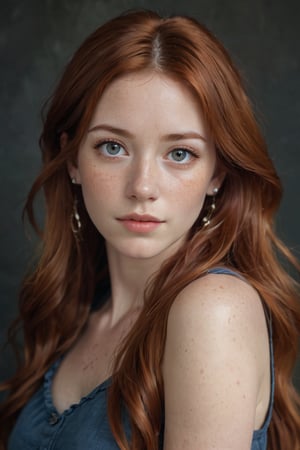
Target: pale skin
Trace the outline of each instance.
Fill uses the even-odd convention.
[[[60,412],[76,402],[111,375],[113,357],[118,345],[134,323],[142,306],[145,285],[150,276],[159,269],[161,263],[179,248],[199,214],[206,196],[213,194],[213,189],[221,186],[225,174],[218,167],[213,141],[205,124],[198,102],[186,87],[162,74],[143,72],[118,79],[107,88],[99,102],[86,135],[79,149],[77,161],[69,164],[69,174],[81,186],[88,213],[106,242],[111,280],[111,297],[102,309],[92,314],[83,333],[63,361],[54,379],[52,400]],[[250,450],[253,431],[262,425],[268,408],[270,384],[268,334],[261,302],[255,290],[245,282],[231,276],[210,274],[192,283],[177,297],[170,311],[163,367],[165,391],[165,435],[164,450],[208,450],[213,449]],[[127,218],[133,214],[144,215],[142,224]],[[61,136],[63,145],[68,136]],[[156,218],[150,220],[145,214]]]

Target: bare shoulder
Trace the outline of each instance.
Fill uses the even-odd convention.
[[[204,324],[212,323],[214,326],[219,324],[237,326],[238,322],[241,321],[244,335],[246,324],[251,325],[249,333],[258,331],[259,327],[265,328],[265,317],[261,300],[258,293],[250,284],[236,276],[225,274],[215,274],[211,273],[196,280],[188,285],[178,296],[172,306],[170,313],[169,322],[170,326],[174,322],[181,321],[183,326],[185,321],[198,321]]]
[[[250,448],[253,431],[262,424],[268,405],[268,393],[265,388],[269,382],[268,335],[263,307],[259,295],[251,285],[235,276],[219,274],[210,274],[194,281],[183,290],[174,301],[169,314],[163,369],[165,388],[166,421],[164,450],[176,448],[193,449],[228,448],[241,450]]]
[[[208,367],[215,356],[220,360],[220,355],[239,359],[244,360],[247,356],[254,359],[254,366],[258,371],[263,367],[266,360],[266,350],[268,350],[268,333],[263,306],[258,293],[249,283],[235,276],[222,274],[209,274],[189,284],[176,298],[171,308],[168,320],[166,352],[176,351],[177,356],[180,349],[185,349],[184,353],[188,367],[189,348],[191,355],[195,349],[195,356],[200,355],[203,362],[207,358],[206,364]]]

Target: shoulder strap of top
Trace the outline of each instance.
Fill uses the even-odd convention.
[[[259,432],[267,429],[270,423],[272,415],[274,399],[275,383],[274,353],[273,350],[272,325],[272,317],[271,313],[266,305],[262,299],[262,304],[265,314],[269,337],[270,360],[271,382],[271,386],[270,399],[269,406],[265,421],[262,428],[260,430],[256,430]],[[208,274],[224,274],[234,276],[242,280],[247,281],[241,274],[229,268],[219,266],[221,267],[215,267],[207,271]]]
[[[207,273],[212,274],[222,274],[231,275],[239,278],[245,281],[247,280],[239,273],[229,268],[219,266],[221,267],[214,267],[208,270]]]

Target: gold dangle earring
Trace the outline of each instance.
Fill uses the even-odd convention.
[[[213,191],[212,201],[207,212],[206,216],[202,218],[203,227],[207,227],[210,223],[212,215],[213,215],[216,208],[215,198],[219,190],[218,188],[214,188]]]
[[[78,202],[76,198],[75,197],[73,204],[73,209],[71,217],[71,228],[75,236],[78,237],[79,234],[81,230],[82,226],[79,213],[78,210],[78,206],[77,208]],[[77,184],[76,181],[76,179],[72,177],[71,182],[72,180],[72,184]]]

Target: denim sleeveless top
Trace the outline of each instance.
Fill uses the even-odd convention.
[[[8,450],[115,450],[119,449],[110,430],[107,414],[107,391],[112,379],[108,379],[95,388],[90,394],[82,398],[80,402],[71,406],[60,415],[53,404],[51,390],[53,377],[60,363],[61,358],[46,372],[42,385],[22,410],[13,429],[9,439]],[[267,431],[271,419],[274,393],[274,370],[272,340],[272,329],[270,320],[266,311],[269,329],[271,366],[271,393],[269,406],[265,421],[262,428],[253,432],[251,450],[267,450]],[[208,272],[240,276],[226,268],[214,268]],[[129,418],[124,413],[124,426],[126,434],[130,436]],[[160,437],[160,449],[163,450],[163,431]]]

